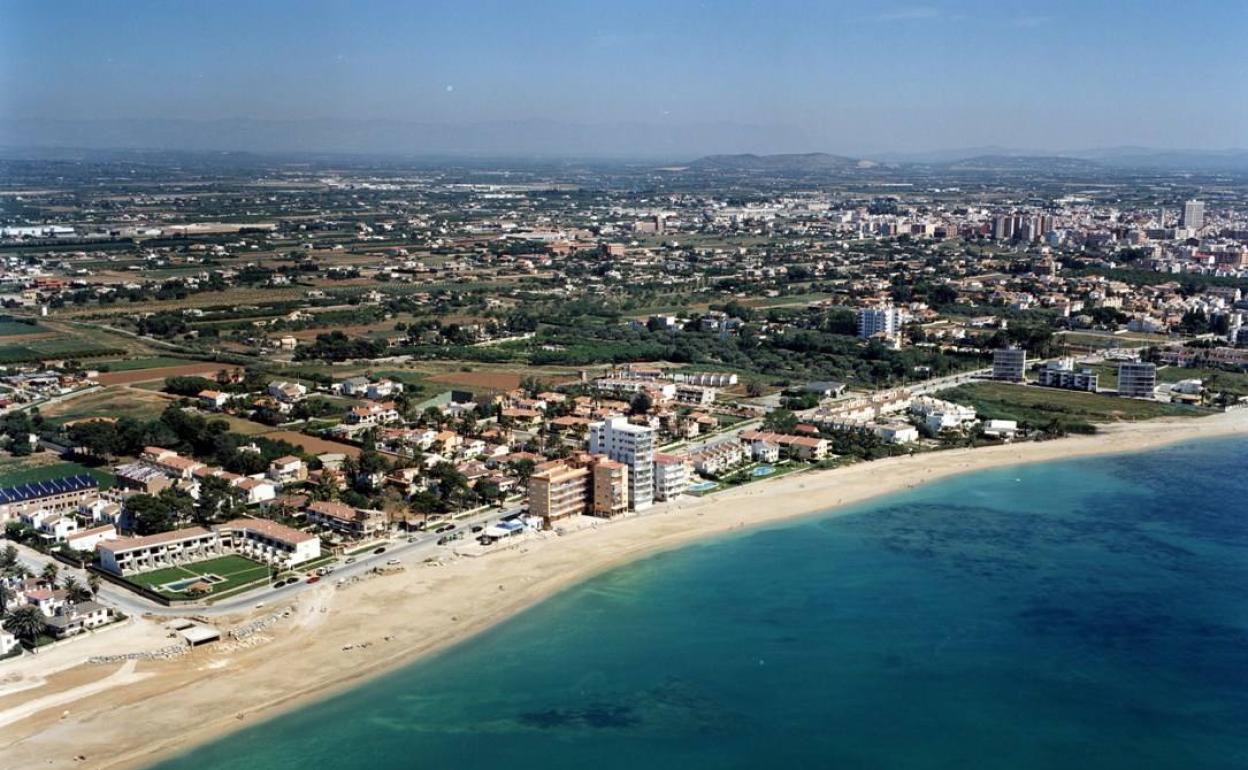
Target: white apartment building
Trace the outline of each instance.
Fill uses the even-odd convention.
[[[880,335],[891,339],[899,339],[905,320],[905,314],[902,309],[890,306],[875,308],[862,308],[857,311],[858,338],[867,339]]]
[[[1072,360],[1068,358],[1059,361],[1046,363],[1038,372],[1038,384],[1049,387],[1090,392],[1097,392],[1099,377],[1092,369],[1074,370]]]
[[[652,505],[654,494],[654,461],[656,438],[654,428],[632,424],[624,417],[614,417],[607,420],[593,423],[588,426],[588,449],[591,454],[602,454],[629,467],[629,497],[633,510],[642,510]]]
[[[1156,386],[1156,364],[1144,362],[1123,362],[1119,364],[1118,375],[1118,392],[1120,396],[1136,398],[1154,398]]]
[[[890,306],[881,307],[863,307],[857,313],[857,322],[859,322],[859,336],[863,339],[869,339],[879,334],[891,339],[895,339],[901,337],[901,327],[906,321],[906,313],[899,307]]]
[[[654,471],[654,500],[659,501],[666,501],[674,499],[687,490],[690,480],[690,469],[684,457],[666,454],[657,454],[655,458]]]

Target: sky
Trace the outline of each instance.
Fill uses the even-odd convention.
[[[636,124],[697,139],[698,133],[775,150],[855,154],[997,145],[1055,150],[1127,145],[1207,149],[1248,146],[1248,3],[1243,0],[1079,1],[957,0],[907,3],[779,0],[532,0],[492,1],[299,0],[0,0],[0,121],[198,121],[243,119],[269,121],[406,121],[450,127],[532,121],[599,127],[607,143],[629,144],[605,127]],[[506,136],[492,133],[487,140],[506,152]]]

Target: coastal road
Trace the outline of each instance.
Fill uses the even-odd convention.
[[[275,589],[265,585],[214,604],[170,607],[159,604],[107,581],[102,581],[97,600],[131,615],[149,615],[165,617],[187,616],[218,617],[242,612],[253,608],[259,603],[291,600],[317,585],[301,581]],[[387,545],[384,554],[360,554],[352,564],[338,563],[323,583],[359,576],[396,558],[406,565],[414,564],[449,548],[436,543],[443,535],[432,532],[412,533],[410,542],[403,536]],[[37,576],[48,563],[57,564],[61,578],[72,575],[85,587],[88,575],[86,570],[77,569],[18,543],[19,562]],[[518,505],[505,509],[493,509],[445,523],[455,523],[457,533],[464,532],[466,538],[472,535],[471,527],[485,524],[523,510]]]

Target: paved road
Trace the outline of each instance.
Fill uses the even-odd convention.
[[[217,617],[250,609],[260,602],[287,601],[314,587],[304,581],[273,589],[267,585],[210,605],[198,606],[166,607],[104,580],[97,599],[130,615],[181,616],[191,615]],[[388,545],[383,554],[363,553],[351,564],[338,563],[327,581],[358,576],[393,559],[397,559],[406,564],[414,564],[449,548],[436,543],[442,536],[433,532],[414,533],[412,543],[402,537]],[[37,574],[49,563],[57,564],[61,578],[72,575],[86,586],[88,571],[76,569],[27,547],[18,545],[19,561],[30,571]],[[471,527],[493,521],[521,510],[518,505],[508,509],[494,509],[455,520],[456,532],[466,532],[465,539],[471,535]]]

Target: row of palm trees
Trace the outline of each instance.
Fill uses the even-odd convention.
[[[0,579],[0,627],[33,648],[45,627],[45,615],[36,605],[12,606],[17,594],[6,582]],[[85,586],[76,576],[70,575],[60,582],[60,588],[65,591],[68,603],[77,603],[93,599],[100,589],[100,577],[94,573],[89,573]],[[54,590],[57,586],[60,570],[56,563],[50,562],[44,566],[39,578]],[[6,562],[1,577],[28,577],[29,573],[12,559],[0,557],[0,561]]]

